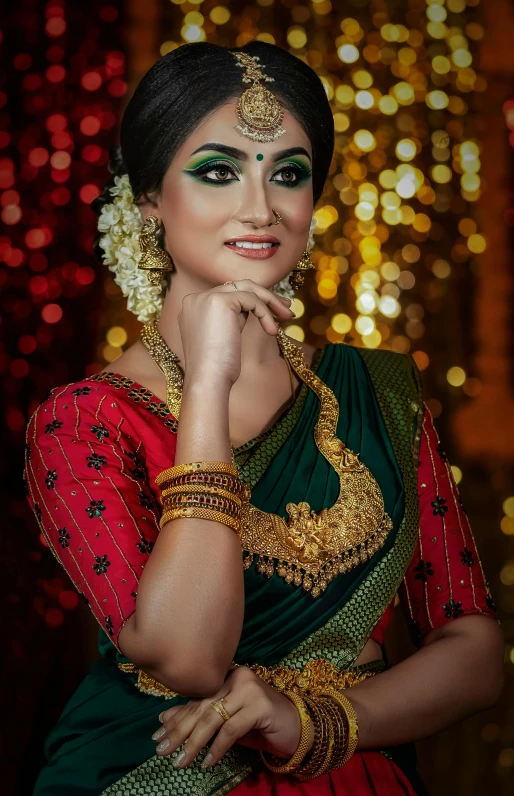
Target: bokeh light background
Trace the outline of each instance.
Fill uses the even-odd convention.
[[[109,272],[92,259],[96,217],[89,206],[107,178],[107,160],[125,103],[144,72],[162,55],[186,42],[207,41],[238,47],[255,37],[282,46],[312,66],[320,76],[333,109],[336,147],[325,192],[317,207],[315,265],[293,305],[298,319],[286,329],[291,336],[319,346],[327,340],[412,353],[422,373],[426,392],[472,524],[506,636],[506,689],[500,705],[419,744],[420,770],[433,794],[511,794],[514,780],[514,420],[512,231],[514,227],[514,10],[509,0],[186,0],[127,0],[120,2],[65,0],[21,0],[2,22],[2,70],[0,88],[0,302],[4,335],[0,357],[7,439],[2,475],[5,515],[2,551],[5,567],[5,704],[12,722],[2,746],[10,761],[3,776],[11,793],[28,794],[41,761],[43,739],[96,656],[96,625],[46,546],[24,500],[22,476],[25,422],[51,387],[89,375],[113,362],[140,332]],[[403,647],[402,631],[390,634],[392,655]]]

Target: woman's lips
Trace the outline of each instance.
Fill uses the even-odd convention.
[[[267,259],[274,256],[278,249],[280,244],[274,244],[268,248],[261,248],[259,249],[238,247],[234,244],[225,243],[224,245],[232,251],[233,251],[240,256],[256,259]]]

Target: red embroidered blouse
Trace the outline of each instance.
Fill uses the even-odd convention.
[[[119,632],[135,609],[138,582],[159,531],[160,504],[154,478],[175,460],[177,421],[160,400],[140,384],[114,374],[101,373],[90,378],[54,389],[33,415],[28,423],[25,473],[28,499],[50,550],[66,572],[117,649]],[[441,446],[429,409],[425,408],[418,477],[421,518],[417,546],[398,595],[409,620],[415,639],[419,641],[429,630],[463,615],[481,613],[497,618],[470,528],[451,470]],[[393,600],[370,636],[381,643],[393,608]],[[144,419],[144,442],[140,437]]]

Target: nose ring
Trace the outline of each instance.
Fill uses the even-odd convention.
[[[279,224],[282,220],[282,219],[281,215],[277,211],[272,208],[272,212],[273,212],[277,220],[274,222],[272,222],[272,226],[273,225]]]

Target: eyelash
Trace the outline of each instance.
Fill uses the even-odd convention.
[[[203,177],[203,181],[210,184],[216,184],[220,185],[233,182],[236,180],[213,180],[209,178],[205,178],[205,175],[211,171],[223,168],[229,170],[233,175],[235,174],[233,165],[224,161],[211,161],[193,170],[194,175]],[[307,167],[300,166],[297,164],[283,164],[273,175],[279,174],[283,171],[293,171],[297,176],[296,182],[290,183],[281,180],[280,182],[287,187],[295,187],[305,180],[309,178],[311,174],[311,170]]]

